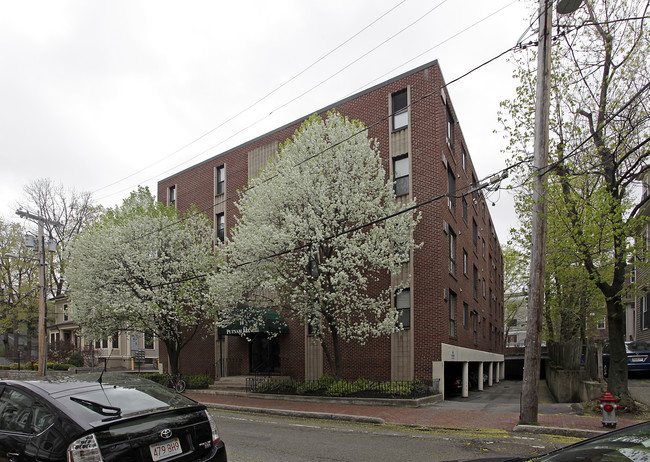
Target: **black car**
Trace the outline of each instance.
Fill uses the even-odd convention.
[[[133,375],[96,372],[62,377],[50,377],[24,381],[10,380],[0,381],[0,460],[17,461],[120,462],[141,461],[227,461],[226,449],[218,434],[215,422],[205,407],[186,397],[151,381]]]

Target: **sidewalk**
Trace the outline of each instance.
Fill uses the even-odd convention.
[[[582,416],[580,405],[565,403],[550,403],[544,392],[540,393],[539,426],[518,426],[519,414],[520,382],[510,381],[503,381],[482,392],[472,392],[469,398],[457,398],[434,404],[417,408],[339,403],[316,401],[302,401],[265,397],[222,395],[189,391],[186,395],[195,400],[215,408],[317,418],[326,418],[375,423],[443,428],[488,429],[549,433],[580,437],[593,436],[605,430],[602,425],[600,417]],[[626,419],[619,419],[618,429],[639,422]]]

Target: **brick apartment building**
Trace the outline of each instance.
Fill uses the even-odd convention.
[[[394,181],[397,200],[415,199],[420,202],[446,194],[443,198],[420,208],[422,218],[414,232],[415,242],[424,244],[412,254],[401,278],[410,276],[410,288],[400,293],[393,301],[403,314],[405,330],[393,335],[370,340],[364,345],[349,343],[344,345],[345,378],[363,377],[375,380],[399,380],[420,379],[429,383],[437,378],[444,388],[444,377],[463,377],[465,385],[474,377],[488,377],[489,383],[503,377],[504,326],[503,311],[503,270],[501,250],[486,202],[478,187],[478,180],[438,63],[434,61],[317,111],[320,115],[333,108],[351,119],[358,119],[370,127],[368,136],[378,139],[384,167]],[[216,376],[241,375],[259,372],[289,375],[297,379],[316,379],[328,371],[320,346],[311,341],[307,328],[289,319],[283,321],[276,312],[268,312],[280,334],[270,339],[264,331],[269,325],[242,337],[236,326],[205,333],[182,352],[180,362],[183,373],[213,372]],[[158,200],[184,211],[193,203],[200,210],[208,210],[215,225],[215,239],[224,239],[235,222],[237,194],[277,151],[278,145],[292,136],[305,117],[168,177],[158,183]],[[166,353],[161,345],[161,362]]]

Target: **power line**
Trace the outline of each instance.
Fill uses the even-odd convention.
[[[95,193],[128,179],[152,167],[176,154],[194,144],[256,106],[300,76],[351,41],[365,31],[406,2],[406,0],[403,0],[397,4],[371,22],[367,25],[332,49],[284,82],[251,104],[195,139],[155,162],[123,178],[96,190]],[[242,131],[251,128],[252,124],[242,130],[227,138],[220,143],[207,149],[178,165],[172,168],[172,170],[192,160],[237,135]],[[114,193],[103,197],[109,197],[118,193]],[[295,98],[280,108],[285,106],[296,99]],[[267,117],[256,121],[253,125]]]
[[[444,88],[463,79],[478,70],[517,48],[519,44],[502,52],[447,83],[438,87],[434,90],[410,103],[405,108],[409,108],[438,94]],[[374,122],[344,139],[304,159],[294,166],[300,165],[346,142],[354,137],[367,132],[370,129],[384,122],[395,114],[391,113]],[[211,205],[177,221],[169,224],[158,230],[149,232],[135,238],[133,240],[141,239],[148,236],[176,225],[196,215],[206,213],[221,204],[229,200],[233,200],[238,194],[233,194],[222,199],[222,200]],[[277,174],[265,180],[262,184],[272,180]]]
[[[258,124],[274,113],[299,99],[333,78],[362,59],[416,24],[445,3],[448,0],[443,0],[417,19],[374,47],[331,75],[294,98],[275,108],[271,112],[239,130],[226,138],[178,164],[145,180],[144,183],[151,181],[160,176],[175,170],[223,144],[243,132]],[[398,7],[400,3],[385,13],[363,29],[293,77],[259,100],[200,137],[162,159],[166,159],[206,136],[256,105],[303,73],[317,63],[351,40]],[[515,3],[515,0],[478,21],[414,58],[401,64],[400,67],[427,53],[437,47],[458,36]],[[147,169],[156,164],[152,164],[125,178],[109,185],[113,185]],[[100,198],[110,197],[133,188],[128,187]]]

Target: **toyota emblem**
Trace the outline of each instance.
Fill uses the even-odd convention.
[[[160,434],[161,438],[166,439],[170,438],[172,435],[172,431],[169,429],[165,429],[160,432]]]

